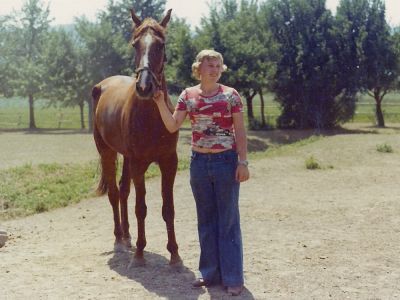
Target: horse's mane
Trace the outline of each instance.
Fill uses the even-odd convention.
[[[151,18],[147,18],[145,19],[144,19],[140,26],[136,27],[134,25],[133,30],[133,32],[131,40],[132,41],[137,37],[150,28],[151,29],[159,36],[163,39],[165,39],[165,28],[161,26],[158,22]]]

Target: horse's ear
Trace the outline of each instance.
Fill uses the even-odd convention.
[[[167,12],[167,13],[159,24],[163,27],[165,28],[170,20],[172,8],[171,10],[170,8]]]
[[[136,15],[133,9],[130,10],[132,19],[136,26],[138,27],[140,26],[142,22]]]

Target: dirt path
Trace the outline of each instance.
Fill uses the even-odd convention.
[[[252,179],[241,187],[241,214],[244,245],[246,290],[240,299],[400,299],[400,262],[398,255],[400,248],[400,139],[397,131],[386,134],[353,134],[332,136],[279,155],[253,162],[251,166]],[[146,266],[128,268],[132,253],[113,253],[113,242],[111,209],[105,197],[87,200],[73,206],[21,219],[9,221],[0,224],[12,235],[7,245],[0,249],[0,299],[229,299],[220,287],[196,290],[190,289],[190,283],[195,277],[199,254],[194,205],[188,183],[188,171],[178,173],[175,189],[177,238],[184,263],[182,268],[169,268],[165,226],[161,217],[160,182],[158,178],[147,181],[148,201]],[[304,168],[305,158],[313,154],[326,169],[310,171]],[[377,144],[386,142],[394,148],[394,153],[380,153],[375,150]],[[136,225],[131,206],[131,234],[135,237]],[[130,205],[134,201],[131,194]]]

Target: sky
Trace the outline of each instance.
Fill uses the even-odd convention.
[[[43,3],[50,3],[50,14],[52,18],[54,18],[53,24],[67,24],[72,23],[75,17],[84,15],[90,20],[94,21],[97,13],[106,8],[108,0],[42,0]],[[200,24],[201,17],[207,15],[208,11],[208,4],[211,0],[166,0],[166,9],[172,8],[172,14],[180,18],[185,18],[192,27],[193,29]],[[386,0],[386,8],[387,20],[391,26],[396,26],[400,25],[400,0]],[[0,0],[0,15],[3,15],[11,13],[13,9],[18,11],[26,0]],[[339,0],[326,0],[327,6],[334,13]]]

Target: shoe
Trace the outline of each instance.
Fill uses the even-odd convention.
[[[236,296],[240,295],[244,287],[242,286],[244,285],[239,285],[241,286],[231,286],[227,288],[227,292],[232,296]]]
[[[203,278],[199,278],[197,279],[192,283],[192,287],[195,288],[199,288],[205,286],[210,286],[211,284],[211,282],[207,280],[204,280]]]

